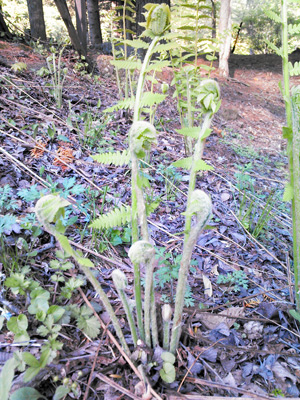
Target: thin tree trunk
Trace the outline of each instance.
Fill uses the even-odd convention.
[[[211,14],[212,20],[212,38],[216,38],[216,25],[217,13],[215,0],[211,0],[212,10]]]
[[[86,54],[87,52],[87,25],[86,4],[86,0],[75,0],[75,4],[76,22],[77,32],[79,39],[81,45],[85,52]]]
[[[88,16],[89,27],[90,41],[92,46],[97,47],[103,42],[101,28],[100,20],[99,5],[98,0],[87,0],[87,4]]]
[[[27,0],[28,12],[29,16],[30,28],[32,38],[36,40],[40,39],[44,41],[46,40],[46,33],[44,17],[43,6],[42,0]]]
[[[67,5],[66,0],[54,0],[55,3],[64,22],[69,34],[72,44],[77,52],[81,55],[86,56],[87,55],[85,50],[81,44],[77,33],[72,21]]]
[[[219,72],[220,76],[228,77],[229,73],[228,60],[230,55],[231,41],[231,0],[221,0],[221,4],[219,26],[220,49],[219,58]]]
[[[2,12],[2,7],[0,3],[0,34],[4,35],[1,38],[8,39],[12,37],[12,35],[9,30],[7,26],[4,18]]]

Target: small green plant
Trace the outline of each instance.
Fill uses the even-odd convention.
[[[224,275],[223,274],[218,276],[217,280],[217,284],[222,284],[229,285],[228,290],[230,293],[233,289],[234,292],[238,292],[242,289],[240,288],[247,289],[248,289],[248,281],[249,283],[247,276],[244,271],[239,270],[228,274]]]
[[[11,67],[11,68],[15,73],[22,72],[26,70],[27,70],[27,64],[23,62],[18,62],[14,63]]]
[[[51,89],[56,102],[57,107],[60,108],[62,107],[62,95],[63,85],[68,72],[67,68],[62,66],[62,55],[64,50],[64,46],[57,54],[56,49],[52,47],[51,50],[52,54],[46,60],[48,69],[50,74],[52,85]]]
[[[300,114],[300,86],[290,88],[290,76],[300,75],[300,63],[295,61],[294,66],[288,59],[288,55],[291,50],[289,46],[289,35],[295,35],[299,33],[300,28],[300,24],[288,24],[287,14],[288,0],[281,0],[281,14],[265,9],[267,16],[277,23],[281,24],[282,36],[282,44],[280,48],[268,41],[268,45],[282,58],[283,70],[283,84],[280,83],[286,110],[286,120],[287,126],[283,128],[283,136],[287,141],[287,152],[289,163],[289,181],[286,186],[283,198],[284,201],[291,201],[292,205],[293,237],[293,258],[295,286],[296,310],[293,310],[294,314],[297,313],[300,319],[300,199],[299,195],[300,189],[300,163],[299,159],[300,153],[300,132],[299,128]]]
[[[165,166],[162,164],[160,164],[157,169],[156,171],[159,176],[158,175],[158,180],[160,181],[164,180],[165,184],[165,192],[166,200],[175,200],[175,196],[174,196],[176,189],[176,184],[182,181],[182,174],[173,165]]]

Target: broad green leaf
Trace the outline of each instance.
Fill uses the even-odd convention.
[[[166,362],[163,363],[163,367],[160,371],[160,375],[163,380],[167,383],[173,383],[176,377],[176,371],[174,365],[170,363]]]
[[[70,388],[66,386],[62,385],[61,385],[57,387],[55,393],[53,397],[53,400],[59,400],[66,396],[70,391]]]
[[[292,309],[290,310],[289,311],[290,315],[294,318],[300,322],[300,313],[293,309]]]
[[[163,352],[161,356],[162,360],[169,363],[174,364],[176,360],[175,356],[172,353],[168,352]]]
[[[65,309],[61,307],[56,305],[51,305],[53,306],[50,306],[47,312],[48,316],[50,313],[53,317],[53,319],[54,323],[58,322],[61,318],[65,312]]]
[[[30,381],[38,374],[41,369],[41,367],[39,366],[37,367],[30,367],[26,370],[24,375],[24,379],[23,379],[25,383]]]
[[[81,265],[85,267],[92,268],[94,267],[94,265],[91,260],[90,260],[87,258],[82,257],[78,257],[77,259],[76,257],[76,261]]]
[[[39,367],[40,363],[39,362],[32,354],[28,352],[24,352],[23,355],[23,359],[27,365],[29,365],[31,367]]]
[[[78,328],[82,330],[85,334],[91,338],[95,338],[99,335],[100,329],[100,323],[96,317],[94,316],[93,316],[88,319],[82,318],[84,317],[79,317],[77,320],[77,324]]]
[[[10,396],[10,400],[36,400],[43,399],[47,400],[47,398],[40,394],[36,389],[28,387],[23,387],[25,388],[21,388],[16,391]]]
[[[8,400],[9,393],[14,376],[14,370],[16,365],[16,361],[12,358],[8,360],[7,360],[4,365],[1,372],[0,377],[0,399],[3,400]]]
[[[43,197],[37,201],[35,208],[35,212],[39,220],[42,224],[56,222],[58,214],[60,214],[62,209],[67,206],[71,204],[69,201],[58,196],[52,195],[51,194]]]
[[[197,162],[196,160],[195,166],[195,170],[198,171],[209,171],[214,170],[214,167],[209,165],[203,160],[198,160]]]

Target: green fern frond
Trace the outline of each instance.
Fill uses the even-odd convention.
[[[271,19],[276,22],[281,24],[281,19],[280,15],[271,10],[267,9],[264,9],[264,13]]]
[[[208,164],[203,160],[198,160],[196,163],[196,171],[209,171],[214,170],[214,167],[209,165],[210,164]]]
[[[199,137],[199,130],[202,128],[196,127],[192,127],[188,128],[184,128],[177,130],[176,131],[180,134],[184,136],[190,137],[196,139]]]
[[[266,42],[271,49],[279,56],[282,58],[283,56],[282,48],[278,48],[278,47],[268,40],[266,40]]]
[[[119,69],[133,70],[142,68],[141,67],[141,61],[139,60],[134,61],[128,60],[111,60],[110,62],[111,64]]]
[[[289,24],[288,27],[288,32],[291,36],[294,35],[300,34],[300,24]]]
[[[186,157],[188,158],[184,158],[173,163],[171,164],[175,167],[178,167],[183,168],[189,171],[192,165],[192,157]],[[196,161],[195,170],[198,171],[209,171],[214,169],[213,167],[209,165],[203,160],[198,160]]]
[[[102,215],[94,221],[89,225],[90,228],[99,229],[107,229],[112,228],[126,224],[126,223],[131,221],[131,207],[129,206],[122,206],[119,208],[111,211],[106,214]]]
[[[163,70],[163,68],[164,68],[170,65],[170,62],[167,60],[163,60],[165,61],[154,62],[149,65],[146,70],[146,72],[154,71],[159,72]]]
[[[290,61],[289,64],[289,70],[290,76],[296,76],[300,75],[300,62],[295,62],[293,65]]]
[[[149,44],[139,39],[129,40],[125,39],[123,42],[132,47],[139,49],[141,48],[146,49],[149,47]]]
[[[169,50],[178,48],[178,43],[174,42],[170,42],[163,44],[159,44],[159,45],[155,47],[155,52],[162,53],[164,51],[169,51]]]
[[[122,109],[133,109],[134,107],[134,98],[127,98],[129,99],[122,100],[115,104],[115,105],[108,108],[103,111],[106,113],[113,112]]]
[[[96,162],[103,164],[109,165],[114,164],[112,165],[119,166],[128,165],[130,161],[130,152],[127,150],[125,150],[121,152],[120,151],[114,152],[110,152],[106,153],[98,154],[91,156]]]
[[[160,104],[166,97],[166,95],[157,93],[148,92],[144,92],[143,96],[141,100],[141,107],[151,107],[157,104]]]
[[[183,169],[189,170],[191,168],[192,162],[192,157],[188,157],[176,161],[171,164],[175,167],[176,167],[185,168]]]

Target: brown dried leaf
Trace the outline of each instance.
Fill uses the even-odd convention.
[[[200,321],[203,325],[209,329],[215,329],[219,324],[224,323],[230,328],[235,322],[237,318],[244,316],[244,307],[232,307],[223,311],[218,314],[208,314],[210,313],[197,314],[197,316]],[[227,318],[226,316],[235,317],[233,318]]]

